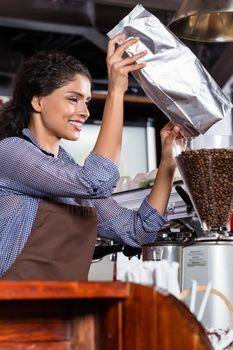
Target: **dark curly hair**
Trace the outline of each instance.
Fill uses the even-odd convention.
[[[53,50],[54,51],[40,51],[24,62],[16,76],[13,90],[12,99],[1,108],[0,115],[0,140],[7,137],[21,135],[22,129],[28,126],[32,110],[31,101],[33,96],[46,96],[52,93],[56,89],[61,87],[72,81],[76,74],[80,74],[86,76],[91,82],[91,76],[89,70],[79,61],[75,57],[67,55],[66,53]]]

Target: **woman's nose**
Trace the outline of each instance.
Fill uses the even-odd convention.
[[[76,112],[78,112],[78,114],[81,114],[85,119],[86,121],[90,115],[90,114],[87,104],[85,102],[82,104],[82,108]]]
[[[85,119],[88,119],[90,115],[90,114],[87,104],[85,104]]]

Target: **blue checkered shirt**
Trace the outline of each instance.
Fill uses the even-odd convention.
[[[14,137],[5,138],[0,143],[0,272],[0,276],[10,267],[22,250],[31,232],[32,226],[35,219],[40,200],[48,198],[55,201],[78,205],[95,207],[97,212],[98,226],[98,234],[106,238],[125,243],[132,246],[137,247],[155,240],[157,231],[164,225],[165,220],[145,199],[137,212],[119,206],[111,196],[113,189],[119,178],[119,173],[115,164],[110,160],[91,152],[83,166],[77,165],[71,156],[60,146],[57,159],[50,153],[40,148],[36,140],[28,129],[23,129],[24,138]]]

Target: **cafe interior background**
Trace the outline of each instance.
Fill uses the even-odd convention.
[[[62,50],[76,57],[88,66],[93,78],[93,98],[90,106],[91,116],[86,124],[81,138],[77,143],[62,140],[62,144],[81,165],[93,146],[100,126],[103,107],[107,89],[107,74],[105,62],[107,42],[106,34],[124,17],[131,11],[136,4],[134,0],[92,0],[88,1],[74,0],[9,0],[0,2],[0,99],[1,105],[10,98],[13,79],[18,68],[24,59],[28,57],[36,51],[51,48]],[[131,208],[136,208],[153,179],[160,160],[160,147],[159,132],[168,119],[158,107],[150,101],[134,78],[130,75],[129,88],[125,97],[125,117],[122,152],[120,167],[121,179],[115,195],[116,200]],[[183,35],[182,31],[178,31],[178,36],[191,50],[196,56],[229,98],[233,101],[233,2],[227,2],[231,8],[230,27],[231,34],[227,38],[220,35],[209,40],[208,36],[202,37],[190,37]],[[185,200],[180,198],[174,190],[169,201],[170,221],[174,221],[173,232],[181,232],[183,228],[194,230],[199,230],[197,217],[194,211],[187,214],[187,204]],[[171,22],[181,4],[181,0],[146,0],[140,2],[145,8],[153,14],[166,26]],[[109,281],[113,280],[114,268],[116,264],[116,255],[113,248],[113,254],[108,254],[94,259],[89,278],[94,281],[99,279]],[[207,131],[205,135],[232,135],[232,120],[233,116],[230,112],[224,119],[213,126]],[[120,251],[117,255],[119,267],[138,260],[137,252],[131,260]],[[181,176],[177,171],[175,179],[181,188],[183,184]],[[204,248],[204,256],[199,257],[199,263],[207,264]],[[233,290],[228,296],[233,303]],[[213,1],[206,0],[206,3],[216,3]],[[189,254],[190,262],[194,263]],[[181,211],[176,214],[176,209]],[[102,242],[96,243],[101,246]]]
[[[65,146],[78,162],[82,163],[94,144],[99,127],[103,102],[101,94],[107,93],[107,76],[105,60],[107,41],[106,33],[110,30],[124,17],[129,13],[136,4],[134,0],[106,0],[102,1],[94,0],[87,1],[77,0],[24,0],[20,1],[14,0],[9,1],[0,3],[0,45],[1,49],[0,62],[0,99],[2,103],[9,98],[11,91],[11,86],[15,73],[21,62],[35,51],[52,48],[63,50],[77,57],[89,67],[94,81],[94,94],[91,106],[91,116],[85,129],[85,134],[78,143],[78,148],[64,141]],[[146,95],[131,75],[127,94],[129,97],[126,103],[125,123],[120,171],[121,176],[129,176],[133,179],[138,173],[149,172],[158,166],[160,153],[159,136],[159,131],[166,121],[166,116],[154,105],[148,106],[147,100],[142,98]],[[212,42],[182,39],[185,43],[194,53],[227,95],[231,95],[231,91],[233,66],[232,61],[233,47],[231,42],[218,41]],[[166,26],[170,23],[181,3],[181,0],[147,0],[140,2],[144,7],[158,18]],[[209,130],[208,133],[231,134],[232,130],[231,116],[229,116]],[[137,153],[137,160],[134,159]]]

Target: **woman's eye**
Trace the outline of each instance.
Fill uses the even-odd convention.
[[[77,103],[77,98],[75,97],[70,97],[67,99],[73,103]]]

